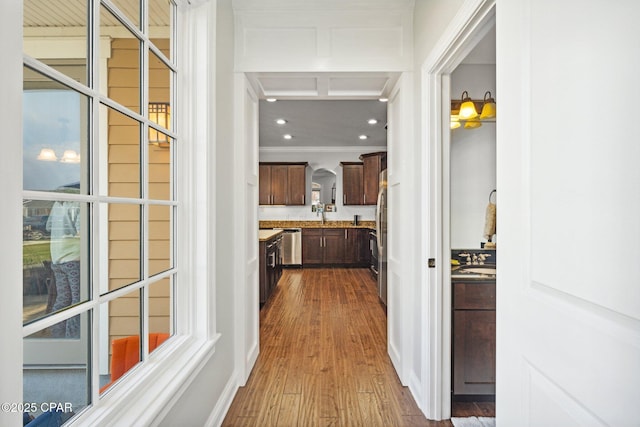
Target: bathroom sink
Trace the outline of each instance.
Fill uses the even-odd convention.
[[[462,269],[462,272],[466,273],[475,274],[495,275],[496,273],[496,269],[495,267],[491,267],[473,266],[474,267]]]
[[[452,268],[452,275],[496,275],[496,264],[486,264],[484,265],[462,265]]]

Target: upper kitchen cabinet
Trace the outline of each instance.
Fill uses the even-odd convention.
[[[379,180],[380,172],[387,168],[387,152],[376,152],[360,155],[361,162],[341,162],[343,169],[343,205],[376,205],[379,187]]]
[[[363,205],[363,163],[359,162],[340,162],[343,169],[343,205]]]
[[[306,167],[309,163],[303,162],[298,163],[259,163],[259,205],[305,205],[306,173]]]
[[[374,153],[364,154],[360,156],[360,159],[363,163],[363,205],[376,205],[378,196],[380,171],[387,169],[387,152],[376,152]]]

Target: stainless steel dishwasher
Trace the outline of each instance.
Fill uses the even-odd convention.
[[[285,228],[283,231],[283,240],[282,244],[283,256],[283,266],[302,266],[302,233],[301,228]]]

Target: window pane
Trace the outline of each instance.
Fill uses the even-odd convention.
[[[58,324],[24,338],[23,394],[24,402],[29,402],[28,414],[35,418],[41,415],[40,422],[49,418],[50,422],[41,425],[60,425],[57,420],[65,421],[90,403],[90,382],[89,313],[79,314],[80,339],[47,341],[43,339],[47,337],[50,330],[63,328]],[[38,357],[39,363],[35,366],[25,361]],[[37,346],[33,346],[34,338],[38,338]],[[32,354],[37,351],[38,355]]]
[[[137,0],[111,0],[114,5],[138,28],[140,28],[140,2]]]
[[[77,202],[61,201],[23,200],[23,322],[27,323],[62,310],[89,299],[88,262],[88,213],[87,205]],[[59,329],[53,329],[50,337],[78,338],[78,318],[67,321],[66,326],[61,324]]]
[[[173,141],[169,136],[163,133],[151,130],[150,137],[153,132],[158,141],[151,141],[149,145],[149,191],[149,198],[159,200],[171,200],[173,196],[172,193],[172,162],[173,156],[171,148]]]
[[[140,218],[141,206],[134,204],[115,204],[102,205],[101,209],[108,222],[108,247],[105,251],[108,255],[108,265],[104,267],[109,272],[106,282],[108,289],[101,288],[101,294],[108,292],[139,281],[141,279],[140,246],[141,224]]]
[[[105,71],[101,69],[100,80],[101,84],[100,92],[133,111],[140,113],[140,48],[141,42],[102,5],[100,19],[100,29],[101,37],[110,40],[110,47],[109,52],[103,52],[102,56],[107,57],[107,75],[103,75]]]
[[[140,189],[140,178],[141,174],[140,165],[140,123],[133,119],[111,108],[101,105],[101,117],[108,121],[103,137],[107,140],[100,145],[108,147],[108,154],[101,169],[106,171],[107,175],[106,180],[108,184],[107,191],[110,196],[118,197],[139,198],[141,194]],[[105,193],[103,188],[100,193]]]
[[[167,58],[171,59],[172,31],[171,24],[175,6],[173,4],[170,0],[149,0],[149,35],[153,43],[164,53]]]
[[[170,278],[166,278],[154,283],[149,286],[149,322],[150,336],[149,351],[150,353],[161,343],[153,342],[156,337],[162,339],[172,334],[173,304],[171,285],[172,281]]]
[[[172,231],[172,220],[171,213],[173,208],[170,206],[149,205],[149,275],[153,275],[169,269],[173,266],[172,257],[171,245]]]
[[[87,84],[87,2],[83,0],[57,2],[38,0],[23,0],[24,9],[23,22],[23,50],[26,54],[38,59],[75,80]],[[63,37],[50,37],[54,27],[67,27]]]
[[[68,192],[70,187],[75,192],[87,193],[87,158],[86,153],[88,130],[88,102],[85,96],[24,66],[23,118],[23,185],[25,190],[56,191]]]
[[[150,102],[149,111],[149,118],[156,123],[168,130],[172,129],[171,128],[170,114],[172,113],[170,94],[170,85],[172,73],[166,64],[156,55],[150,51],[149,54],[149,98]]]
[[[100,340],[101,344],[105,342],[100,348],[100,358],[108,359],[108,366],[100,372],[100,391],[103,392],[141,360],[140,343],[140,291],[136,290],[121,297],[101,305],[101,330],[106,332],[105,340]]]

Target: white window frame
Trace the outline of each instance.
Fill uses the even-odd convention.
[[[215,175],[208,166],[215,163],[215,150],[211,143],[214,139],[215,95],[215,33],[216,3],[210,0],[198,1],[177,0],[178,7],[177,20],[181,31],[176,51],[180,70],[177,83],[178,98],[175,102],[180,130],[176,168],[180,175],[176,190],[180,196],[176,234],[176,265],[180,266],[179,282],[174,297],[176,320],[175,337],[156,350],[125,379],[100,396],[94,383],[91,405],[72,420],[69,425],[113,425],[129,423],[133,420],[142,425],[156,424],[161,420],[214,353],[216,341],[221,337],[217,332],[215,320],[215,241],[213,237],[215,218]],[[9,242],[22,244],[17,218],[9,212],[6,216],[7,224],[12,226],[13,238]],[[13,152],[13,165],[7,170],[22,177],[21,150],[17,149],[18,156]],[[3,401],[21,401],[22,388],[16,380],[13,394],[2,393]],[[16,342],[15,334],[6,334],[10,347],[21,348],[24,331],[21,327],[20,340]],[[9,364],[0,366],[16,368],[16,356],[2,356]],[[8,296],[11,301],[19,300],[21,291],[12,289]],[[18,310],[3,312],[2,321],[18,314]],[[15,262],[11,268],[14,278],[21,277],[21,270],[17,271]],[[3,324],[17,325],[16,317]],[[13,134],[20,135],[22,130],[15,128]],[[21,320],[21,303],[18,307]],[[91,366],[98,366],[95,359]],[[94,382],[98,374],[93,372]],[[98,356],[95,350],[91,357]]]

